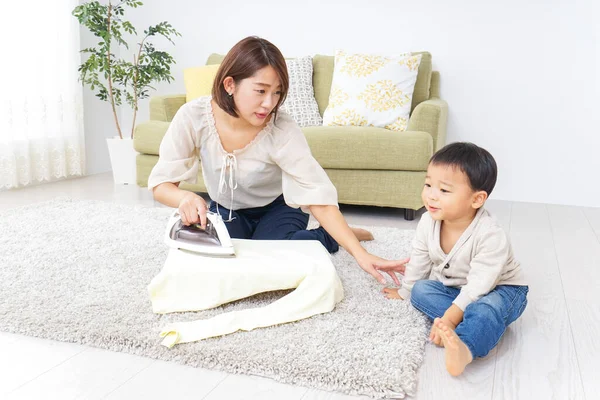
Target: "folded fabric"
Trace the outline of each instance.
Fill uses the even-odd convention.
[[[276,290],[297,288],[294,291],[267,306],[224,313],[209,319],[168,324],[159,335],[165,339],[161,343],[169,348],[176,344],[190,342],[232,333],[240,330],[249,331],[256,328],[296,321],[318,314],[331,311],[343,297],[343,288],[329,254],[319,241],[261,241],[232,239],[236,253],[236,258],[215,258],[175,249],[170,249],[165,265],[162,270],[151,282],[148,287],[154,313],[163,313],[205,310],[259,293]]]

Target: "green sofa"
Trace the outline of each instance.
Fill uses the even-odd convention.
[[[406,220],[414,219],[415,211],[422,207],[421,194],[429,158],[437,150],[445,145],[447,114],[447,103],[439,97],[439,73],[432,70],[431,54],[423,52],[412,102],[412,109],[407,132],[396,132],[376,127],[353,127],[319,126],[302,128],[314,156],[324,169],[337,189],[340,203],[348,204],[403,208]],[[159,145],[175,113],[186,100],[185,94],[174,95],[151,97],[150,102],[150,120],[136,125],[134,137],[134,147],[137,152],[137,185],[146,187],[149,175],[158,158]],[[334,56],[317,55],[313,59],[313,84],[321,116],[328,104],[334,66]],[[198,192],[207,192],[200,170],[197,185],[182,184],[182,188]],[[206,64],[219,64],[224,56],[212,53]]]

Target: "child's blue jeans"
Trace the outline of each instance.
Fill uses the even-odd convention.
[[[463,321],[457,327],[455,331],[459,338],[464,342],[471,352],[473,358],[484,357],[495,347],[509,325],[517,319],[523,312],[527,304],[528,286],[498,285],[492,291],[478,300],[468,305],[464,311]],[[411,292],[411,301],[412,305],[432,320],[436,318],[441,318],[460,292],[459,288],[444,286],[440,281],[426,280],[420,280],[415,283]]]
[[[232,212],[233,221],[224,222],[231,238],[265,240],[319,240],[330,253],[338,252],[339,245],[323,227],[307,230],[309,215],[298,208],[293,208],[287,205],[282,194],[270,204],[260,207],[236,210]],[[229,216],[229,210],[219,203],[219,213],[226,220]],[[212,201],[209,208],[211,212],[217,213],[217,202]]]

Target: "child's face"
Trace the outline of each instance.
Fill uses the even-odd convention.
[[[422,194],[422,200],[433,220],[458,221],[465,218],[472,218],[477,209],[481,207],[487,197],[487,193],[483,191],[475,192],[469,184],[468,178],[465,173],[458,168],[451,166],[438,164],[434,165],[430,164],[428,167],[426,179]]]

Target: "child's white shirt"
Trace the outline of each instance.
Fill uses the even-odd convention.
[[[526,285],[519,262],[515,260],[509,238],[505,232],[487,210],[481,207],[471,223],[459,238],[448,255],[442,250],[440,242],[440,233],[442,222],[433,220],[428,212],[423,215],[418,225],[411,255],[399,293],[402,298],[407,299],[416,280],[429,279],[439,281],[446,286],[459,287],[461,290],[454,302],[463,312],[469,304],[476,301],[491,291],[498,285]]]

